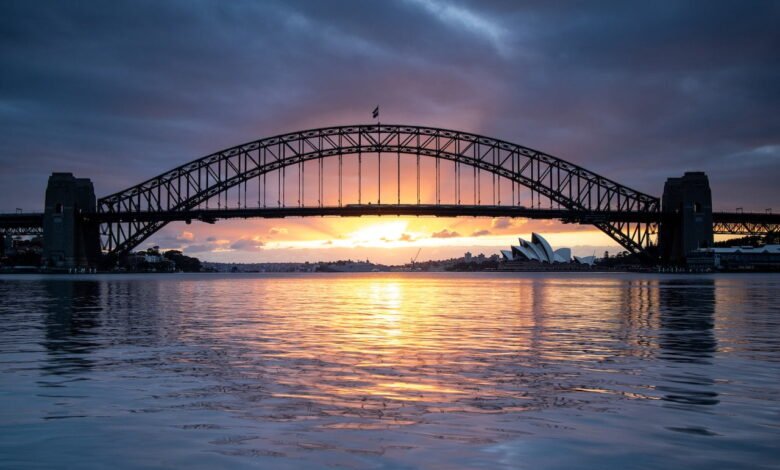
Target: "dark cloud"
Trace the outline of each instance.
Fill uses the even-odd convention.
[[[486,236],[491,234],[492,233],[488,230],[484,229],[483,230],[479,230],[472,233],[471,236],[474,237]]]
[[[511,218],[502,217],[504,218],[497,218],[492,220],[491,225],[492,229],[505,229],[513,226],[514,222]]]
[[[214,251],[217,247],[217,245],[212,243],[208,243],[204,244],[196,244],[190,245],[183,247],[183,253],[206,253]]]
[[[258,251],[262,249],[264,245],[262,241],[251,239],[239,239],[231,244],[230,247],[232,249],[242,251]]]
[[[461,237],[460,233],[459,233],[455,231],[451,231],[446,229],[441,229],[443,230],[432,233],[431,237],[434,238],[452,238]]]
[[[770,175],[780,174],[780,61],[776,60],[780,44],[780,2],[589,2],[564,4],[548,2],[410,0],[395,2],[335,1],[146,1],[102,2],[4,1],[0,18],[0,180],[2,211],[40,209],[49,171],[69,171],[94,179],[99,196],[119,190],[191,159],[255,138],[310,127],[367,121],[369,109],[380,102],[383,120],[460,128],[510,140],[551,153],[649,193],[659,195],[666,177],[701,169],[711,176],[716,208],[744,207],[759,210],[780,200],[780,188]]]

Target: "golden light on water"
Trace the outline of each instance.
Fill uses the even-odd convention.
[[[323,412],[360,420],[339,426],[397,426],[417,423],[405,418],[402,408],[414,402],[441,410],[492,413],[523,410],[534,406],[529,397],[518,396],[513,388],[529,378],[515,375],[519,363],[529,370],[542,370],[550,364],[561,367],[607,360],[603,369],[590,367],[593,373],[611,373],[608,365],[616,355],[642,356],[646,349],[659,347],[652,339],[641,337],[640,331],[656,321],[648,314],[659,305],[658,290],[648,282],[637,284],[630,295],[616,301],[613,288],[622,282],[608,277],[565,279],[540,277],[522,278],[503,276],[485,278],[443,274],[398,275],[376,274],[270,278],[250,283],[261,290],[251,294],[258,299],[273,299],[273,304],[247,304],[242,323],[257,325],[252,329],[221,329],[218,342],[231,341],[258,361],[246,364],[257,373],[272,378],[281,389],[269,391],[277,398],[317,403]],[[407,227],[398,220],[391,225],[378,224],[356,234],[364,239]],[[209,283],[221,296],[247,298],[230,280]],[[618,333],[638,341],[624,339],[621,351],[612,350],[615,331],[599,329],[605,324],[619,323]],[[583,344],[576,331],[590,330],[590,344]],[[587,296],[588,304],[572,302],[572,298]],[[193,303],[207,292],[191,293]],[[300,287],[310,279],[318,288]],[[597,394],[596,387],[579,391]],[[226,319],[214,318],[215,322],[225,323]],[[283,370],[275,364],[286,364]]]

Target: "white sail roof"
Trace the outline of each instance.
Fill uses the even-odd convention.
[[[549,261],[543,248],[534,243],[530,243],[524,239],[520,239],[521,245],[531,250],[535,253],[535,259],[541,262],[547,263]]]
[[[540,247],[543,251],[545,258],[547,262],[551,263],[555,262],[553,250],[547,241],[540,235],[534,232],[532,235],[532,242],[535,246]]]
[[[522,245],[518,246],[511,246],[513,252],[520,256],[521,256],[527,260],[531,260],[540,261],[536,252]],[[521,244],[523,241],[521,238]]]
[[[543,263],[572,263],[571,248],[561,248],[554,250],[544,237],[539,234],[534,232],[530,242],[522,238],[519,238],[519,245],[512,245],[511,250],[502,250],[500,251],[506,261],[537,261]],[[593,264],[593,257],[581,258],[575,257],[577,263]]]

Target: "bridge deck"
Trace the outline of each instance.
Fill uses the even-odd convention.
[[[43,213],[14,213],[12,214],[0,214],[0,236],[5,235],[15,236],[38,235],[42,235],[43,231]]]
[[[228,209],[195,209],[187,211],[129,212],[95,214],[99,222],[162,221],[189,221],[196,220],[211,222],[221,219],[244,218],[325,217],[394,216],[477,217],[515,217],[537,219],[559,219],[567,223],[581,223],[590,224],[609,221],[628,222],[657,222],[657,214],[642,212],[608,212],[576,211],[561,209],[528,208],[520,206],[464,205],[412,204],[350,204],[345,206],[244,208]]]
[[[393,216],[475,217],[510,217],[536,219],[557,219],[567,223],[591,224],[606,222],[659,223],[663,213],[624,211],[599,212],[558,209],[531,208],[520,206],[409,204],[350,204],[345,206],[240,208],[228,209],[196,209],[185,211],[153,211],[86,214],[86,218],[99,223],[145,221],[185,222],[198,221],[213,223],[220,219],[245,218],[328,217]],[[780,214],[729,212],[713,212],[713,221],[716,233],[733,234],[777,232],[780,227]],[[43,228],[43,213],[0,214],[0,231]]]

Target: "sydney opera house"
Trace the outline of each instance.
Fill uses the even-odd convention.
[[[511,250],[501,250],[505,266],[532,265],[545,264],[549,265],[560,264],[566,264],[593,265],[593,257],[572,257],[570,248],[560,248],[554,251],[550,244],[540,235],[536,233],[532,233],[532,237],[530,242],[520,237],[518,245],[511,246]]]

